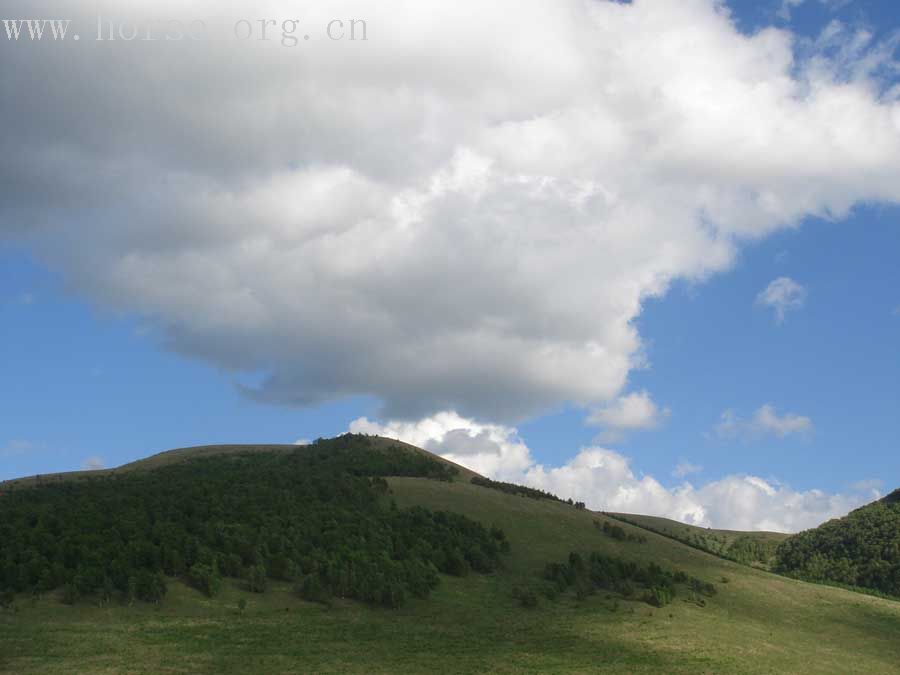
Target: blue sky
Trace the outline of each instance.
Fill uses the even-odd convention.
[[[797,488],[844,489],[854,481],[881,478],[887,487],[900,482],[898,391],[900,328],[900,209],[862,208],[844,223],[814,221],[744,249],[736,268],[705,282],[680,284],[662,299],[649,303],[640,319],[641,331],[649,340],[650,368],[633,373],[633,388],[647,389],[673,412],[661,429],[630,435],[620,446],[644,471],[676,484],[671,472],[682,458],[702,467],[701,479],[735,472],[777,477]],[[306,409],[258,404],[237,392],[234,375],[168,352],[140,320],[101,310],[67,292],[63,281],[20,250],[7,247],[2,254],[3,369],[6,385],[0,394],[6,449],[2,465],[3,478],[80,468],[84,458],[99,456],[111,467],[167,448],[216,443],[290,442],[345,432],[350,420],[377,412],[375,401],[356,399]],[[518,431],[542,463],[555,464],[597,436],[597,429],[584,424],[582,411],[572,409],[521,424]],[[812,418],[815,429],[810,437],[723,439],[710,434],[727,408],[749,415],[765,403]],[[757,295],[771,280],[788,274],[809,289],[808,302],[779,325],[772,312],[755,304]]]
[[[692,266],[669,274],[661,297],[643,297],[640,310],[622,325],[635,327],[647,364],[603,373],[612,385],[580,388],[607,402],[575,405],[542,390],[510,407],[488,405],[493,379],[477,384],[482,393],[465,398],[457,382],[420,408],[417,386],[387,372],[362,382],[331,381],[298,355],[285,358],[281,335],[244,336],[242,326],[220,329],[215,322],[190,323],[198,305],[183,307],[167,292],[154,293],[94,276],[84,256],[115,249],[118,239],[106,227],[93,240],[15,233],[0,242],[0,366],[4,375],[0,399],[0,479],[99,465],[113,466],[173,447],[220,443],[279,443],[339,434],[363,416],[385,433],[441,410],[457,409],[470,424],[467,439],[489,438],[504,448],[527,446],[528,460],[515,468],[523,481],[583,495],[588,484],[550,474],[587,448],[601,448],[589,461],[592,472],[623,459],[619,482],[601,483],[609,490],[621,484],[649,489],[648,476],[664,487],[671,504],[658,512],[696,522],[796,528],[871,498],[876,492],[900,487],[900,357],[900,208],[863,192],[848,197],[852,210],[827,219],[828,196],[812,209],[799,206],[792,223],[737,236],[728,261],[714,243]],[[831,21],[842,21],[848,42],[853,31],[869,30],[879,45],[900,30],[900,10],[894,2],[809,0],[789,5],[736,1],[730,3],[739,29],[748,36],[772,24],[814,41]],[[704,516],[682,487],[689,480],[695,490],[728,491],[727,476],[759,479],[785,503],[820,501],[795,520],[780,520],[766,511],[744,522],[703,501]],[[628,394],[645,393],[655,413],[631,430],[587,423],[592,411]],[[788,278],[800,294],[780,319],[775,307],[758,300],[770,283]],[[453,446],[441,435],[410,437],[456,459],[478,452]],[[346,351],[316,337],[304,337],[317,350],[315,359],[346,358]],[[296,383],[298,371],[323,381],[325,404]],[[888,65],[872,77],[884,91],[897,82]],[[165,233],[140,244],[155,252],[168,247]],[[258,388],[257,397],[241,393],[240,384]],[[515,390],[528,380],[527,374],[510,379]],[[433,301],[452,316],[454,303]],[[71,217],[77,222],[95,212],[84,210]],[[768,425],[759,421],[763,410],[771,412]],[[632,345],[621,349],[632,358],[637,354]],[[14,174],[28,175],[7,159]],[[411,311],[429,312],[426,301]],[[205,234],[185,247],[189,253]],[[610,344],[628,339],[617,333]]]

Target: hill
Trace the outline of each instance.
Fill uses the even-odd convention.
[[[62,590],[16,593],[12,609],[0,610],[0,671],[13,673],[310,672],[491,672],[756,673],[761,672],[890,673],[900,661],[900,603],[786,578],[719,558],[669,538],[556,500],[518,495],[478,484],[418,450],[425,463],[407,463],[391,449],[395,443],[354,438],[333,462],[315,447],[190,456],[147,470],[7,492],[0,502],[20,500],[35,506],[41,493],[86,495],[112,484],[120,494],[130,485],[192,491],[213,514],[196,513],[197,537],[212,549],[235,541],[233,528],[218,529],[217,504],[253,504],[246,496],[255,494],[262,507],[235,513],[235,524],[249,519],[258,533],[295,523],[312,528],[282,547],[314,541],[309,533],[332,533],[312,549],[337,554],[352,540],[363,564],[380,541],[402,560],[426,560],[448,539],[461,551],[486,546],[487,567],[441,571],[426,593],[408,593],[398,607],[388,608],[378,601],[304,592],[305,569],[292,582],[275,577],[271,568],[276,551],[266,550],[264,592],[252,592],[250,574],[221,575],[220,587],[212,594],[189,575],[164,575],[165,595],[159,603],[93,593],[65,606]],[[324,520],[297,518],[287,505],[314,486],[346,517],[346,530]],[[410,513],[455,515],[412,520],[414,526],[455,522],[458,526],[430,540],[431,525],[413,539],[431,541],[431,547],[402,553]],[[674,591],[674,598],[647,596],[647,581]],[[0,538],[0,559],[26,551]],[[136,510],[125,518],[109,515],[117,526],[138,525]],[[134,503],[159,516],[160,505],[143,496]],[[615,581],[600,574],[617,567],[634,573]],[[624,529],[625,538],[610,536],[604,522]],[[387,471],[406,470],[405,476],[376,476]],[[259,478],[272,481],[261,496]],[[367,519],[357,528],[350,524],[364,513]],[[324,581],[344,583],[326,572]],[[90,513],[84,501],[77,513]],[[390,542],[377,534],[391,531]],[[294,483],[307,486],[295,494]]]
[[[779,544],[788,538],[787,534],[772,532],[745,532],[697,527],[660,517],[628,514],[610,513],[609,516],[668,537],[692,547],[729,560],[765,569],[771,569],[774,565],[776,552]]]
[[[268,453],[291,454],[312,446],[275,444],[245,444],[243,445],[215,445],[180,448],[163,452],[114,468],[44,474],[0,481],[0,493],[20,488],[64,482],[81,481],[136,472],[148,471],[183,462],[202,458],[245,454]],[[403,441],[375,436],[368,436],[367,447],[381,450],[393,447],[398,448],[430,458],[455,468],[460,479],[467,480],[477,475],[475,472]]]
[[[830,521],[817,528],[792,536],[780,545],[777,551],[777,570],[811,581],[842,584],[871,590],[900,598],[900,489],[884,498],[854,511],[843,518]]]
[[[83,480],[53,481],[14,490],[0,501],[0,534],[5,554],[0,559],[0,603],[12,593],[61,591],[64,603],[73,604],[81,598],[99,597],[105,605],[117,596],[154,602],[162,600],[167,590],[164,576],[184,578],[212,597],[224,576],[247,579],[252,591],[265,586],[269,577],[287,581],[303,578],[303,594],[313,600],[337,595],[395,607],[409,594],[425,597],[437,583],[436,571],[454,575],[471,569],[482,572],[495,570],[504,541],[502,532],[488,530],[457,515],[414,509],[402,512],[385,506],[386,476],[414,476],[449,482],[459,475],[459,469],[428,454],[367,437],[347,436],[301,448],[269,450],[229,448],[166,453],[134,468]]]

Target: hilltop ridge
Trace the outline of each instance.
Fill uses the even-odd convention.
[[[41,482],[47,483],[94,478],[117,475],[134,471],[152,470],[180,462],[215,456],[251,453],[289,453],[315,444],[308,445],[288,444],[219,444],[183,447],[160,452],[111,468],[40,474],[9,479],[0,482],[0,490],[37,484]],[[372,441],[373,449],[385,449],[391,447],[396,447],[426,456],[456,468],[461,479],[467,480],[480,475],[469,469],[416,446],[396,439],[378,436],[365,436]]]

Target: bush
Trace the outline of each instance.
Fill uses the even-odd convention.
[[[663,607],[671,602],[673,594],[671,588],[661,587],[655,587],[651,589],[644,595],[643,599],[646,603],[659,608]]]
[[[619,541],[625,541],[637,543],[646,543],[646,537],[642,535],[631,533],[627,533],[621,526],[609,523],[608,521],[604,521],[602,524],[598,521],[594,521],[595,526],[608,536]]]

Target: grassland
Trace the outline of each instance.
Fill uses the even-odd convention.
[[[227,582],[221,594],[212,600],[173,580],[163,605],[64,606],[54,598],[18,599],[18,612],[0,612],[0,672],[17,673],[382,673],[527,672],[698,673],[897,673],[900,658],[900,603],[792,580],[730,562],[642,529],[646,543],[620,542],[602,534],[592,523],[604,517],[557,503],[513,496],[460,481],[451,483],[397,478],[389,480],[397,504],[452,510],[504,529],[512,545],[502,574],[443,579],[440,587],[427,600],[414,600],[398,610],[380,610],[341,600],[330,607],[302,602],[284,584],[274,584],[266,595],[249,594],[236,582]],[[532,609],[521,608],[513,597],[513,586],[532,583],[546,562],[564,560],[571,550],[604,552],[682,570],[717,585],[719,593],[703,607],[679,599],[661,610],[598,593],[580,602],[570,595]],[[249,603],[243,613],[237,607],[241,597]]]

